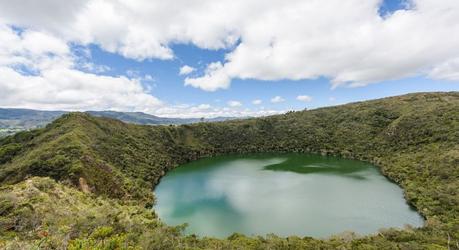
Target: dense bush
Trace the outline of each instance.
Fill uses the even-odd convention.
[[[15,143],[11,143],[0,147],[0,164],[3,164],[8,162],[22,149],[21,144]]]

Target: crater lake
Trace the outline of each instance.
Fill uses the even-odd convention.
[[[225,238],[235,232],[250,235],[264,235],[272,233],[282,236],[297,235],[323,238],[349,231],[361,234],[372,234],[383,228],[395,227],[402,228],[406,225],[421,227],[425,220],[405,201],[402,189],[381,174],[378,168],[366,162],[312,154],[267,154],[234,155],[215,157],[198,160],[182,165],[166,174],[155,189],[156,201],[155,209],[162,221],[170,225],[188,224],[184,233]]]

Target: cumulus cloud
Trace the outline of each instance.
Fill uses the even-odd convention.
[[[459,0],[410,0],[406,8],[381,17],[378,11],[382,0],[337,0],[309,1],[295,0],[289,1],[275,0],[268,2],[256,0],[151,1],[147,0],[125,1],[86,0],[82,1],[41,1],[19,0],[0,2],[0,21],[19,26],[48,32],[68,42],[99,45],[102,49],[138,60],[153,58],[174,59],[174,53],[169,44],[176,43],[192,44],[205,49],[228,49],[225,61],[210,63],[202,76],[185,79],[185,84],[208,91],[228,88],[233,79],[256,79],[265,80],[330,78],[333,87],[344,86],[363,86],[370,83],[419,75],[440,79],[457,80],[455,62],[459,56]]]
[[[128,70],[125,76],[112,76],[103,74],[111,69],[104,65],[96,65],[90,61],[91,57],[90,52],[84,48],[78,48],[75,55],[75,48],[70,48],[68,42],[56,36],[51,33],[29,29],[21,30],[0,23],[0,107],[16,107],[51,110],[101,110],[140,111],[153,114],[172,117],[213,117],[222,116],[235,117],[262,116],[282,113],[282,110],[252,109],[241,109],[242,103],[238,101],[232,101],[228,103],[229,107],[213,107],[209,104],[189,105],[168,105],[151,95],[149,89],[145,89],[142,82],[155,80],[151,75],[145,75],[138,71]]]
[[[70,55],[70,50],[65,42],[48,34],[32,31],[25,31],[21,33],[16,32],[11,27],[0,24],[0,65],[16,67],[22,65],[30,71],[37,71],[55,66],[68,66],[72,64],[72,59]]]
[[[161,107],[155,111],[155,114],[159,116],[166,117],[194,118],[199,117],[213,118],[216,117],[256,117],[272,115],[284,113],[286,112],[284,110],[266,109],[262,108],[258,109],[244,109],[239,106],[233,107],[221,107],[207,106],[203,110],[201,105],[194,106],[194,105],[183,104],[181,105],[166,105]]]
[[[285,99],[280,96],[276,96],[274,97],[270,100],[272,104],[273,103],[280,103],[285,101]]]
[[[377,0],[364,1],[354,0],[343,1],[339,0],[329,0],[325,1],[295,1],[261,11],[250,18],[241,30],[241,43],[232,51],[227,54],[223,67],[207,72],[201,78],[209,80],[214,74],[224,79],[229,78],[272,80],[289,79],[295,80],[325,77],[331,79],[333,88],[340,86],[363,86],[370,83],[419,75],[427,75],[435,78],[456,80],[457,69],[451,59],[458,58],[459,49],[456,45],[459,41],[459,2],[452,0],[441,1],[427,0],[411,0],[410,9],[399,10],[385,17],[379,16],[378,11],[381,1]],[[220,74],[227,74],[225,78]]]
[[[90,109],[103,110],[122,110],[152,112],[162,103],[159,100],[145,92],[138,80],[121,77],[100,76],[75,70],[64,68],[55,68],[42,71],[40,75],[23,75],[10,68],[4,67],[0,67],[0,88],[3,90],[0,94],[0,106],[7,107],[11,105],[14,107],[33,108],[53,110],[86,110]]]
[[[201,104],[196,107],[200,110],[207,110],[211,108],[212,107],[208,104]]]
[[[161,101],[147,93],[143,87],[140,79],[122,76],[116,77],[95,74],[79,70],[78,62],[66,42],[49,34],[40,32],[26,30],[21,33],[6,25],[0,25],[0,106],[7,107],[20,107],[27,108],[73,110],[104,109],[152,112],[162,105]]]
[[[138,60],[142,60],[150,58],[173,59],[175,55],[169,46],[170,43],[192,43],[201,48],[212,49],[227,48],[234,45],[239,37],[234,25],[245,13],[236,13],[244,8],[244,2],[234,3],[228,0],[224,1],[189,1],[185,0],[169,1],[162,1],[138,0],[134,1],[78,0],[61,1],[45,0],[39,2],[28,0],[20,0],[16,1],[0,1],[0,21],[24,27],[48,31],[68,41],[72,41],[84,44],[96,44],[105,50]]]
[[[139,111],[169,117],[193,118],[198,117],[216,117],[221,116],[232,117],[264,116],[282,113],[282,110],[252,109],[241,109],[242,103],[238,101],[232,101],[228,102],[229,107],[215,107],[205,103],[197,105],[168,105],[152,95],[143,86],[143,81],[155,81],[151,75],[142,75],[139,71],[128,70],[125,76],[115,76],[102,75],[105,71],[110,69],[103,65],[88,64],[87,60],[91,56],[83,51],[84,58],[78,57],[74,54],[66,42],[50,34],[27,30],[23,31],[16,31],[10,26],[0,25],[0,107],[16,107],[50,110],[102,110]]]
[[[176,58],[170,44],[191,44],[203,49],[226,49],[225,60],[210,63],[200,76],[185,78],[185,85],[212,91],[229,88],[233,79],[289,80],[311,79],[325,77],[331,80],[332,87],[347,86],[361,86],[380,81],[415,76],[427,76],[435,79],[458,80],[459,42],[459,0],[410,0],[408,7],[383,16],[378,13],[382,0],[310,0],[273,1],[253,0],[207,0],[193,1],[187,0],[165,1],[155,0],[117,1],[95,0],[42,1],[18,0],[14,1],[0,1],[0,24],[4,24],[0,31],[0,62],[5,73],[12,77],[11,69],[25,77],[41,77],[40,82],[46,82],[45,72],[59,66],[68,71],[77,70],[74,57],[68,50],[69,43],[85,46],[94,44],[107,51],[140,61],[154,58],[168,60]],[[133,78],[112,77],[114,81],[128,81],[134,85],[140,84]],[[22,35],[8,27],[19,27],[25,31]],[[87,72],[89,78],[97,76]]]
[[[19,0],[0,2],[0,12],[1,20],[8,23],[50,32],[65,40],[85,44],[96,44],[108,51],[139,60],[150,58],[171,59],[175,56],[169,45],[173,43],[189,43],[205,49],[229,49],[225,61],[210,63],[202,76],[185,80],[185,84],[208,91],[228,88],[233,78],[266,80],[330,78],[334,87],[343,85],[360,86],[375,82],[418,75],[426,75],[436,78],[457,80],[455,67],[451,66],[459,55],[459,0],[410,0],[406,8],[381,17],[378,12],[382,0],[336,0],[310,1],[294,0],[290,1],[274,0],[269,2],[254,0],[152,1],[148,0],[126,1],[85,0],[55,1],[48,0],[42,1]]]
[[[306,102],[310,102],[312,101],[312,97],[305,95],[300,95],[295,98],[299,101]]]
[[[238,107],[242,106],[242,103],[241,102],[232,100],[233,101],[229,101],[227,102],[228,106],[233,107]]]
[[[208,65],[206,71],[205,76],[197,78],[191,78],[187,77],[185,80],[185,86],[191,86],[202,89],[206,91],[215,91],[219,89],[226,89],[230,86],[231,78],[224,72],[223,66],[220,62],[216,62]]]
[[[255,100],[254,101],[253,99],[252,104],[257,105],[258,105],[262,104],[262,100],[258,99]]]
[[[438,65],[432,69],[429,75],[431,78],[438,79],[455,81],[459,81],[459,58],[455,58]]]
[[[193,67],[186,65],[185,65],[181,67],[179,71],[179,75],[187,75],[195,71],[196,69]]]

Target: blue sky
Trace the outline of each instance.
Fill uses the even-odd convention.
[[[224,60],[224,56],[227,50],[204,50],[191,45],[177,45],[172,47],[177,58],[170,60],[146,60],[141,62],[111,53],[105,52],[97,47],[91,45],[92,62],[103,65],[111,67],[107,74],[116,75],[122,75],[129,71],[133,71],[140,75],[150,75],[155,79],[151,81],[145,81],[145,85],[151,87],[151,94],[171,104],[209,104],[217,106],[226,106],[227,101],[236,100],[242,102],[244,106],[255,108],[251,101],[258,99],[262,100],[265,107],[282,110],[296,110],[326,106],[398,95],[415,92],[440,91],[459,91],[459,85],[454,82],[438,80],[432,80],[422,77],[405,78],[398,80],[392,80],[375,83],[362,87],[340,87],[332,89],[329,79],[321,78],[314,80],[299,80],[295,81],[289,80],[264,81],[260,80],[243,80],[237,79],[233,81],[229,89],[218,90],[214,92],[210,92],[184,85],[185,76],[179,76],[180,67],[187,65],[197,68],[199,72],[204,70],[206,65],[211,62]],[[306,103],[296,100],[297,95],[309,95],[313,101]],[[271,103],[270,99],[276,96],[281,96],[286,100],[281,103]]]
[[[208,63],[216,61],[224,61],[225,55],[230,51],[226,49],[214,50],[201,49],[192,45],[175,45],[171,47],[177,57],[172,60],[147,60],[140,62],[111,53],[105,52],[96,46],[89,47],[95,63],[109,66],[111,70],[107,73],[115,75],[122,74],[128,71],[132,71],[153,76],[154,81],[144,83],[150,87],[153,95],[172,104],[200,104],[204,103],[219,106],[225,106],[227,101],[234,100],[240,101],[247,107],[256,108],[257,106],[252,104],[253,100],[258,99],[262,100],[265,107],[282,110],[296,110],[326,106],[398,95],[415,92],[436,91],[458,91],[459,87],[456,83],[438,80],[432,80],[422,77],[405,78],[400,80],[384,81],[354,88],[347,87],[331,88],[329,79],[321,78],[314,80],[277,80],[273,81],[247,80],[235,79],[229,89],[209,92],[183,85],[185,77],[178,74],[180,67],[187,65],[194,67],[198,72],[202,72]],[[406,8],[406,2],[398,0],[384,0],[380,7],[379,12],[381,16],[389,15],[395,11]],[[313,100],[307,103],[296,100],[297,95],[309,95]],[[271,103],[270,99],[276,96],[284,97],[285,101],[281,103]]]
[[[166,3],[158,1],[140,1],[134,5],[125,2],[115,3],[98,0],[77,1],[71,0],[67,3],[72,9],[52,2],[40,9],[27,2],[0,3],[0,52],[4,51],[0,60],[0,106],[43,109],[140,111],[163,116],[198,116],[267,115],[279,112],[314,108],[416,92],[433,91],[459,91],[459,24],[459,5],[453,1],[439,3],[433,0],[383,0],[371,0],[363,2],[356,0],[297,1],[293,2],[273,1],[268,4],[257,0],[196,3],[192,1],[182,8],[178,0]],[[179,71],[184,66],[193,67],[192,73],[180,75]],[[439,22],[431,22],[434,15],[442,16]],[[253,100],[261,100],[261,104],[255,105]],[[456,7],[458,11],[443,12]],[[229,105],[231,100],[239,105]],[[281,101],[271,102],[276,97]]]

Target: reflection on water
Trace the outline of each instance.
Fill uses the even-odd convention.
[[[285,236],[291,235],[325,237],[348,230],[363,234],[372,233],[383,227],[402,227],[406,224],[421,226],[424,220],[405,203],[402,190],[379,173],[377,169],[367,163],[336,158],[305,154],[261,154],[250,155],[218,157],[196,161],[185,165],[167,174],[155,190],[158,202],[155,208],[161,219],[170,225],[188,224],[187,233],[193,233],[204,236],[226,237],[236,232],[252,235],[264,235],[270,233]]]

